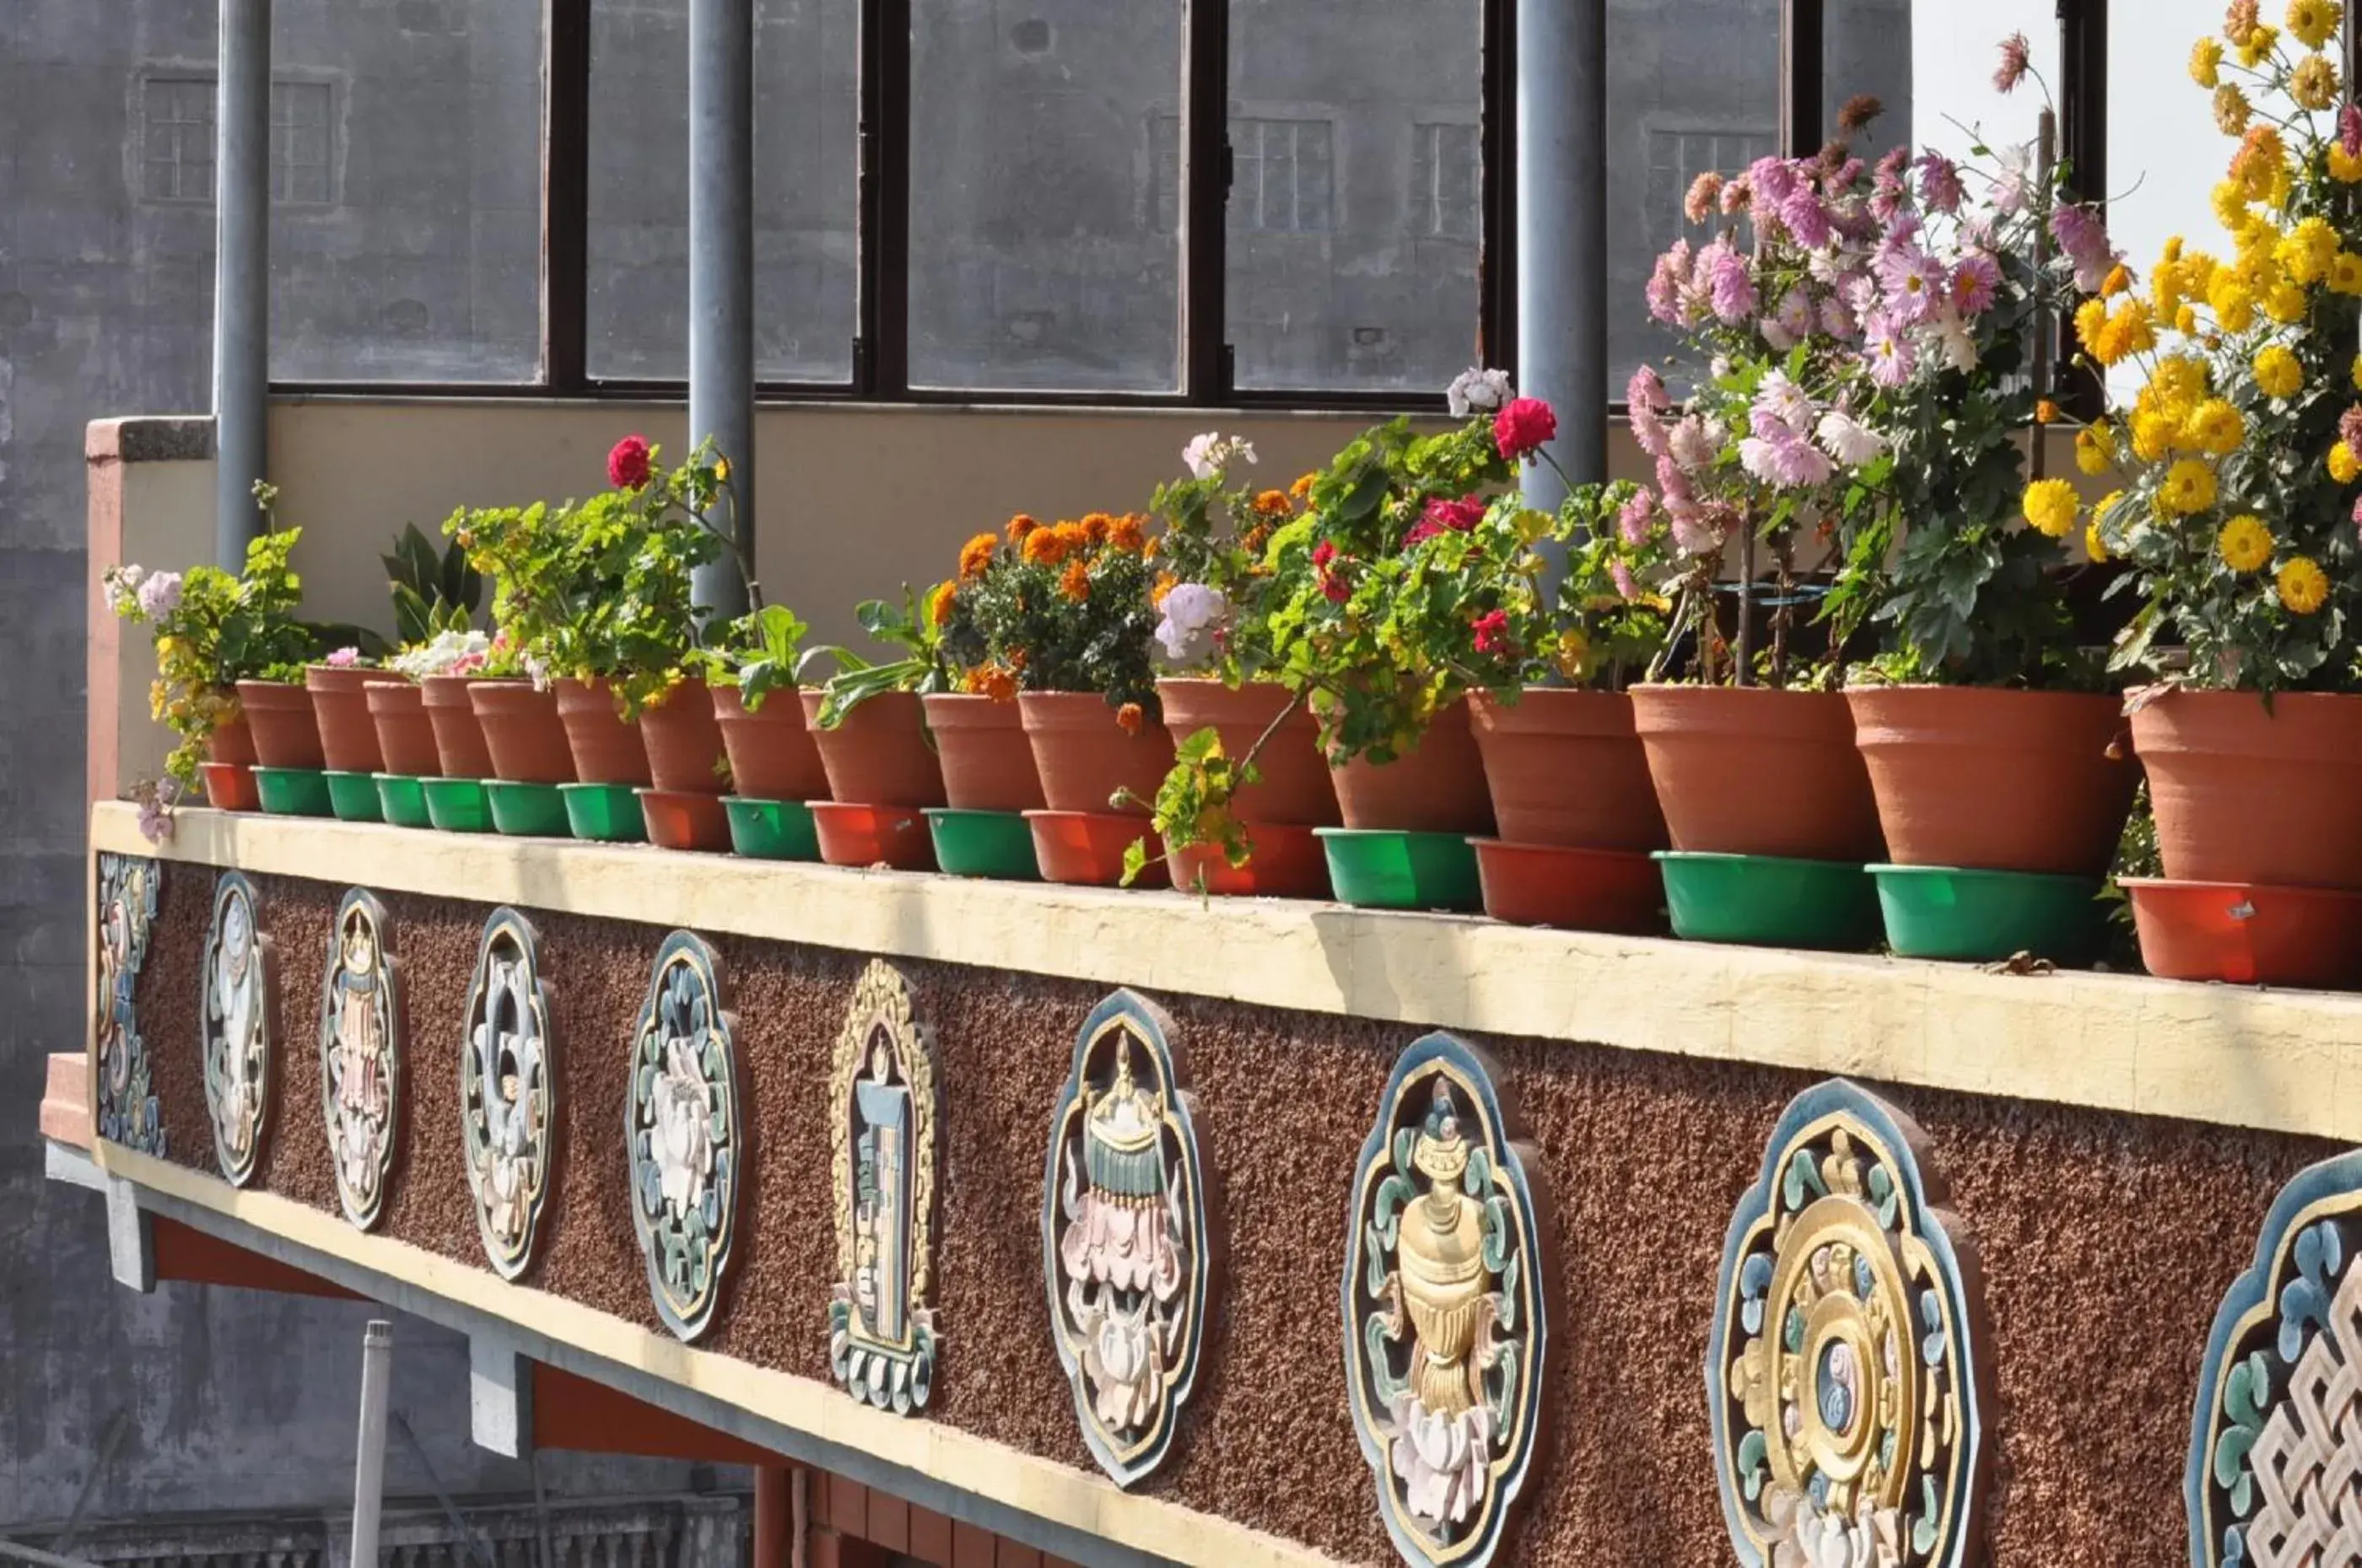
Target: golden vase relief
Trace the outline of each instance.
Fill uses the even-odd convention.
[[[892,966],[874,959],[860,976],[847,1020],[836,1044],[830,1084],[834,1200],[840,1272],[830,1308],[832,1370],[842,1386],[875,1407],[906,1414],[923,1407],[931,1395],[939,1344],[934,1314],[926,1304],[930,1282],[930,1245],[936,1173],[936,1087],[932,1039],[917,1018],[909,984]]]

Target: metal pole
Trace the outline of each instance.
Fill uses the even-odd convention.
[[[1606,0],[1519,0],[1517,22],[1518,327],[1520,392],[1550,402],[1557,412],[1559,436],[1551,450],[1574,483],[1598,482],[1606,478],[1606,426],[1609,371],[1606,338],[1607,231],[1606,226]],[[1529,506],[1555,513],[1567,489],[1549,464],[1537,464],[1527,471],[1523,491]]]
[[[690,0],[690,437],[692,446],[711,436],[718,455],[729,461],[743,553],[753,569],[755,509],[754,389],[753,81],[754,0]],[[747,589],[735,562],[726,556],[697,572],[697,603],[725,618],[745,613]]]
[[[243,567],[248,542],[261,531],[252,487],[265,477],[269,323],[269,177],[271,0],[219,0],[218,84],[215,160],[217,226],[214,340],[214,408],[217,470],[216,565],[234,571]]]
[[[380,1507],[382,1496],[392,1349],[392,1323],[374,1320],[365,1329],[352,1533],[349,1568],[377,1568]]]

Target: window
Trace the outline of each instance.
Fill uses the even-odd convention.
[[[143,195],[150,201],[209,203],[214,194],[215,119],[215,80],[150,78],[142,84],[143,150]]]
[[[859,0],[759,0],[756,7],[756,371],[765,382],[844,384],[853,376],[857,268],[855,151]],[[687,377],[689,316],[689,159],[687,0],[592,0],[586,359],[594,379],[679,381]]]
[[[1480,127],[1473,124],[1425,123],[1414,127],[1411,200],[1416,229],[1430,237],[1475,242],[1481,238],[1482,166]]]
[[[1374,11],[1363,0],[1230,0],[1229,90],[1233,171],[1225,259],[1226,332],[1240,389],[1270,392],[1436,394],[1476,357],[1479,330],[1478,248],[1482,189],[1476,156],[1483,107],[1484,6],[1476,0],[1440,0]]]
[[[1699,174],[1706,172],[1734,173],[1773,153],[1778,140],[1771,128],[1758,130],[1655,129],[1649,132],[1646,224],[1651,259],[1683,237],[1698,245],[1711,238],[1715,225],[1689,225],[1682,212],[1684,194]]]
[[[909,239],[909,381],[928,389],[1169,392],[1180,388],[1178,193],[1159,171],[1157,116],[1178,116],[1181,87],[1181,7],[1164,0],[911,0]]]
[[[270,94],[270,162],[271,200],[284,204],[323,204],[332,201],[329,108],[331,90],[326,83],[274,83]]]

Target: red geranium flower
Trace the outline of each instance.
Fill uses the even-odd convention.
[[[1546,402],[1530,398],[1515,399],[1496,415],[1495,425],[1496,441],[1503,457],[1512,461],[1521,460],[1556,436],[1555,413]]]
[[[1474,648],[1480,654],[1510,651],[1511,645],[1507,631],[1507,616],[1504,611],[1497,609],[1473,620],[1470,624],[1474,635]]]
[[[1471,532],[1482,520],[1486,510],[1486,502],[1479,496],[1470,495],[1456,501],[1432,500],[1428,502],[1424,513],[1425,521],[1439,525],[1442,528],[1459,532]]]
[[[608,473],[612,485],[620,490],[634,491],[644,487],[650,479],[650,446],[644,437],[634,434],[619,441],[611,451],[608,460]]]
[[[1310,559],[1318,573],[1319,587],[1325,597],[1332,602],[1342,603],[1351,597],[1351,589],[1334,569],[1334,563],[1340,558],[1334,542],[1324,540],[1313,551]]]

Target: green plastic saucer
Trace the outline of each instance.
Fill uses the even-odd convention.
[[[325,776],[334,814],[338,820],[351,822],[378,822],[383,820],[374,774],[346,771],[327,771]]]
[[[925,811],[941,870],[951,875],[1035,882],[1041,876],[1031,827],[1022,813],[932,807]]]
[[[270,767],[255,766],[252,770],[263,811],[268,813],[322,817],[334,815],[334,806],[326,773],[322,770]]]
[[[1882,926],[1876,885],[1860,864],[1710,853],[1662,851],[1654,856],[1661,864],[1674,934],[1686,940],[1822,950],[1869,950],[1879,943]]]
[[[761,859],[814,862],[820,859],[820,847],[811,809],[803,803],[725,796],[723,803],[729,823],[734,852],[742,856]]]
[[[493,830],[493,822],[485,781],[472,778],[432,778],[419,779],[432,826],[440,831],[465,833],[486,833]]]
[[[570,833],[565,801],[558,786],[501,780],[486,781],[494,827],[503,834],[516,836],[568,837]]]
[[[1357,907],[1474,912],[1482,908],[1482,891],[1475,852],[1462,834],[1322,827],[1313,830],[1322,842],[1334,893],[1340,901]]]
[[[563,798],[566,819],[573,837],[579,840],[600,842],[645,842],[647,836],[644,816],[633,786],[613,784],[573,783],[556,786]]]
[[[1871,865],[1890,947],[1898,955],[1993,963],[2025,952],[2065,966],[2087,965],[2098,956],[2105,938],[2104,910],[2098,900],[2101,878],[1947,867]]]
[[[423,780],[417,777],[381,773],[372,776],[382,821],[393,825],[415,828],[425,828],[433,825]]]

